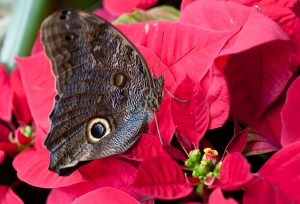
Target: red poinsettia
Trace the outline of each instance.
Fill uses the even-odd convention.
[[[180,22],[189,23],[199,27],[220,31],[227,31],[230,29],[237,31],[227,43],[220,53],[216,63],[224,70],[229,88],[231,104],[233,116],[242,122],[250,123],[261,115],[272,102],[279,96],[292,74],[290,63],[292,55],[292,49],[290,40],[286,33],[273,21],[264,15],[255,8],[248,7],[229,1],[195,1],[185,6],[181,13]],[[228,54],[233,54],[228,58]]]
[[[32,129],[30,126],[31,122],[31,115],[25,95],[23,87],[20,76],[19,69],[14,69],[9,77],[5,69],[0,63],[0,101],[1,105],[0,112],[0,150],[2,150],[7,154],[12,156],[21,150],[31,145],[32,141],[33,134]]]
[[[103,6],[105,10],[106,10],[110,13],[116,16],[118,16],[122,14],[127,12],[131,12],[138,8],[142,9],[146,9],[152,6],[157,3],[157,0],[104,0],[103,2]]]
[[[220,170],[220,181],[218,189],[222,189],[224,191],[228,191],[244,189],[243,199],[243,203],[247,204],[254,203],[298,203],[300,199],[298,192],[298,186],[300,182],[298,175],[299,175],[299,164],[300,166],[299,157],[300,143],[297,142],[287,146],[272,156],[260,169],[257,173],[252,174],[250,171],[250,166],[246,159],[241,154],[236,152],[228,155],[225,159]]]
[[[5,185],[0,185],[0,203],[10,203],[19,204],[23,204],[23,202],[14,192],[9,186]],[[5,152],[1,150],[0,151],[0,166],[2,162],[3,161],[5,156]]]

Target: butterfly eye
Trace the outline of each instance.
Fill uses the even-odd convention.
[[[106,119],[102,118],[95,118],[91,120],[90,120],[88,124],[88,138],[92,143],[96,143],[97,142],[103,137],[107,135],[111,132],[111,129],[109,123]]]

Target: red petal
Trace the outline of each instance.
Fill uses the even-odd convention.
[[[139,202],[135,199],[126,193],[117,189],[110,187],[103,187],[105,188],[100,188],[83,195],[80,197],[74,200],[73,204],[87,204],[85,203],[94,204],[98,204],[100,200],[102,204],[138,204]]]
[[[265,109],[277,98],[284,88],[292,73],[289,69],[288,64],[290,54],[286,43],[268,43],[233,56],[230,60],[225,71],[228,81],[229,88],[231,93],[231,100],[234,113],[235,113],[240,121],[250,123],[255,119],[260,116]]]
[[[279,146],[275,146],[278,145],[271,140],[268,140],[268,137],[265,136],[258,132],[252,131],[248,133],[248,142],[244,152],[246,156],[255,155],[273,152],[278,151],[281,147]]]
[[[5,157],[5,152],[1,150],[0,151],[0,165],[2,163]]]
[[[99,8],[97,9],[93,12],[95,15],[96,15],[101,17],[110,22],[111,22],[117,17],[113,15],[103,8]]]
[[[262,135],[266,140],[274,146],[278,148],[281,148],[280,139],[281,141],[281,131],[282,127],[281,116],[281,112],[283,104],[283,100],[279,97],[280,100],[277,99],[276,102],[271,105],[265,113],[252,124],[251,125],[255,131]]]
[[[55,173],[48,170],[50,159],[49,154],[47,150],[39,151],[33,150],[35,149],[32,149],[21,152],[14,158],[13,165],[17,172],[17,175],[19,179],[29,184],[37,187],[48,188],[54,188],[66,186],[85,181],[79,173],[80,172],[76,171],[71,175],[66,177],[62,176],[59,176]]]
[[[79,170],[82,176],[86,179],[93,182],[99,186],[103,187],[104,186],[110,186],[124,188],[124,190],[128,189],[128,185],[132,183],[135,175],[136,173],[136,169],[134,166],[127,162],[116,159],[112,157],[107,157],[105,158],[99,159],[79,168]]]
[[[249,133],[249,129],[245,129],[245,130],[239,132],[235,134],[234,135],[228,144],[226,148],[225,152],[231,153],[233,152],[237,152],[241,153],[243,151],[247,144],[247,138]]]
[[[50,64],[44,53],[40,53],[26,58],[17,58],[16,60],[21,73],[21,76],[23,80],[25,93],[27,97],[29,106],[33,117],[36,124],[42,128],[44,132],[47,132],[50,126],[50,122],[48,117],[51,110],[53,106],[54,101],[54,97],[56,93],[55,88],[55,80],[51,70]]]
[[[223,195],[222,190],[219,188],[216,189],[211,193],[209,199],[209,203],[207,204],[221,204],[219,203],[226,204],[238,204],[238,202],[231,198],[226,199]]]
[[[184,197],[191,193],[193,189],[191,185],[187,183],[184,175],[179,165],[174,161],[168,157],[164,156],[157,156],[159,157],[154,157],[144,161],[139,167],[137,173],[133,186],[136,187],[137,191],[146,196],[154,196],[155,198],[168,200],[180,198]]]
[[[241,121],[248,122],[259,116],[278,96],[286,84],[292,73],[289,69],[289,65],[291,54],[291,44],[281,41],[289,39],[277,24],[262,14],[256,9],[247,7],[228,1],[196,1],[186,8],[181,14],[181,22],[191,23],[201,27],[219,30],[240,29],[233,38],[232,37],[220,54],[222,56],[235,53],[240,53],[230,58],[229,64],[226,69],[226,75],[228,80],[232,103],[233,110]]]
[[[176,97],[183,100],[188,100],[188,102],[182,102],[176,99],[173,99],[171,104],[172,110],[172,116],[175,124],[178,128],[179,134],[184,131],[193,145],[194,144],[197,148],[199,142],[204,135],[208,127],[209,121],[209,106],[202,89],[200,86],[200,83],[196,83],[188,76],[186,76],[185,80],[183,80],[176,90],[175,93]]]
[[[20,70],[18,69],[14,69],[11,74],[10,78],[11,86],[13,93],[13,112],[20,125],[25,125],[30,123],[31,121],[31,115],[28,104],[25,94],[22,81],[21,80]]]
[[[300,129],[299,125],[300,117],[300,106],[299,108],[300,95],[299,91],[300,85],[300,77],[298,77],[293,83],[288,90],[286,100],[281,113],[282,118],[281,119],[282,125],[281,144],[284,146],[300,140]]]
[[[221,127],[225,122],[228,119],[230,107],[229,92],[227,84],[225,77],[221,71],[215,68],[210,70],[209,74],[212,81],[208,83],[207,97],[206,97],[210,107],[209,109],[210,111],[210,120],[209,129],[213,129]]]
[[[149,8],[150,7],[157,3],[157,0],[103,0],[103,7],[110,13],[116,16],[118,16],[124,13],[132,12],[133,11],[138,8],[145,9]]]
[[[236,152],[233,153],[229,154],[224,160],[220,170],[220,178],[221,188],[225,190],[237,190],[239,189],[245,184],[252,179],[253,175],[249,172],[251,167],[250,165],[247,161],[240,153]]]
[[[263,166],[259,171],[258,174],[266,179],[270,183],[272,184],[272,188],[276,187],[286,194],[286,196],[292,199],[296,203],[300,203],[300,196],[298,187],[300,183],[300,161],[299,163],[300,157],[300,142],[296,142],[284,148],[272,156]]]
[[[125,24],[116,26],[135,44],[141,45],[150,49],[160,58],[165,66],[169,69],[170,75],[176,83],[169,84],[167,83],[164,85],[172,92],[180,82],[185,78],[188,73],[195,81],[199,81],[206,75],[214,60],[224,45],[233,34],[235,30],[223,31],[213,31],[208,29],[195,27],[184,23],[158,21],[160,22],[152,22],[132,24]],[[161,74],[166,78],[165,75],[165,71]]]
[[[47,199],[47,204],[64,204],[71,203],[77,198],[85,194],[98,188],[98,186],[92,182],[82,182],[80,183],[74,184],[70,186],[63,187],[57,188],[52,189]]]
[[[11,91],[9,78],[5,69],[3,65],[0,62],[0,119],[7,121],[9,121],[11,120],[12,110],[12,93]]]
[[[32,140],[32,138],[28,136],[26,136],[21,132],[23,128],[21,127],[20,127],[15,131],[14,135],[18,142],[19,143],[23,145],[28,145]]]
[[[243,204],[263,203],[266,204],[291,204],[295,203],[292,199],[288,197],[279,189],[274,186],[263,178],[256,176],[248,183],[248,184],[244,186],[245,191],[243,197]]]
[[[16,143],[8,142],[1,142],[0,140],[0,150],[4,151],[7,155],[13,156],[17,155],[15,154],[19,152],[19,151],[18,147]]]
[[[23,204],[23,202],[13,191],[10,187],[2,185],[0,185],[0,203],[3,204]]]
[[[160,155],[160,154],[164,154],[164,152],[162,148],[162,146],[158,138],[157,138],[152,135],[147,134],[143,134],[140,138],[134,145],[134,146],[124,153],[121,155],[129,159],[135,160],[138,161],[142,161],[148,158]]]

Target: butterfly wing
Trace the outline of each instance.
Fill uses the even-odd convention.
[[[45,145],[51,153],[50,164],[49,168],[60,174],[62,169],[75,166],[80,161],[85,161],[120,153],[125,151],[132,146],[151,118],[150,110],[146,107],[144,94],[152,85],[152,77],[144,59],[134,46],[113,26],[99,17],[78,11],[58,11],[46,19],[42,26],[42,42],[47,55],[51,62],[56,81],[57,95],[52,113],[50,114],[51,128],[46,140]]]

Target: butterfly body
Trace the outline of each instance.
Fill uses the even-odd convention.
[[[79,11],[58,11],[46,19],[42,26],[42,42],[47,55],[51,62],[56,81],[57,94],[53,110],[50,115],[51,127],[45,143],[51,154],[50,161],[50,169],[60,174],[62,169],[75,166],[81,161],[87,161],[124,152],[133,145],[142,132],[146,130],[148,123],[152,118],[152,110],[157,111],[162,97],[163,78],[153,78],[152,74],[142,56],[130,41],[113,26],[101,18]]]

